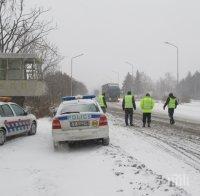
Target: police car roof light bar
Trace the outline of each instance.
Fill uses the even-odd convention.
[[[92,99],[96,97],[95,95],[85,95],[85,97],[84,95],[82,99]]]
[[[76,97],[74,96],[65,96],[67,97],[62,97],[62,101],[67,101],[76,100]]]
[[[82,96],[78,95],[80,96],[68,96],[62,97],[62,101],[68,101],[82,99],[92,99],[96,97],[95,95],[86,95]]]

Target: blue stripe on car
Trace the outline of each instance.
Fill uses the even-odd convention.
[[[66,116],[61,116],[57,118],[60,120],[67,120],[69,118]]]
[[[100,115],[98,114],[93,114],[92,113],[91,118],[100,118]]]

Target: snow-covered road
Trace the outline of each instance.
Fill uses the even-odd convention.
[[[139,127],[129,128],[123,128],[122,119],[109,115],[110,123],[110,131],[111,143],[109,147],[104,147],[100,144],[94,142],[90,142],[77,144],[69,148],[66,144],[62,148],[60,152],[54,152],[52,145],[51,130],[51,122],[47,118],[39,120],[38,133],[34,136],[24,136],[9,140],[5,145],[0,147],[0,196],[95,196],[106,195],[113,196],[141,196],[145,195],[168,196],[172,195],[183,196],[188,195],[199,196],[200,190],[200,172],[179,158],[171,154],[172,150],[167,147],[163,142],[142,133]]]
[[[191,103],[187,103],[179,104],[176,110],[175,111],[174,117],[179,120],[184,120],[184,121],[193,123],[200,124],[200,101],[198,100],[191,100]],[[152,114],[156,116],[160,116],[163,118],[169,119],[168,118],[167,107],[164,111],[163,108],[164,103],[162,101],[158,100],[157,99]],[[109,106],[122,109],[122,99],[119,99],[121,100],[117,103],[112,102],[108,103]],[[140,102],[138,101],[136,101],[136,106],[137,110],[136,111],[137,113],[141,113],[140,106]]]

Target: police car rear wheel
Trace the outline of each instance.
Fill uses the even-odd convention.
[[[5,131],[1,130],[0,131],[0,145],[3,145],[5,143],[6,139]]]
[[[59,142],[55,142],[54,140],[53,144],[54,148],[54,151],[58,151],[60,148],[60,143]]]
[[[108,138],[104,138],[102,139],[102,143],[104,146],[108,146],[110,141],[110,139]]]
[[[37,126],[36,123],[32,123],[31,128],[28,133],[28,135],[35,135],[37,130]]]

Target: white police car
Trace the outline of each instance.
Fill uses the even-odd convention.
[[[95,96],[80,96],[78,97],[70,96],[68,97],[63,97],[62,99],[63,101],[58,108],[57,112],[52,121],[52,133],[54,145],[54,149],[58,149],[60,142],[65,141],[70,142],[74,141],[89,140],[97,139],[101,140],[103,145],[109,145],[109,130],[108,121],[106,116],[103,112],[101,108],[95,99]]]
[[[7,137],[19,134],[26,133],[29,135],[33,135],[36,133],[37,127],[37,121],[35,116],[31,114],[28,114],[23,108],[16,104],[11,102],[0,102],[0,145],[3,145],[5,142]]]

